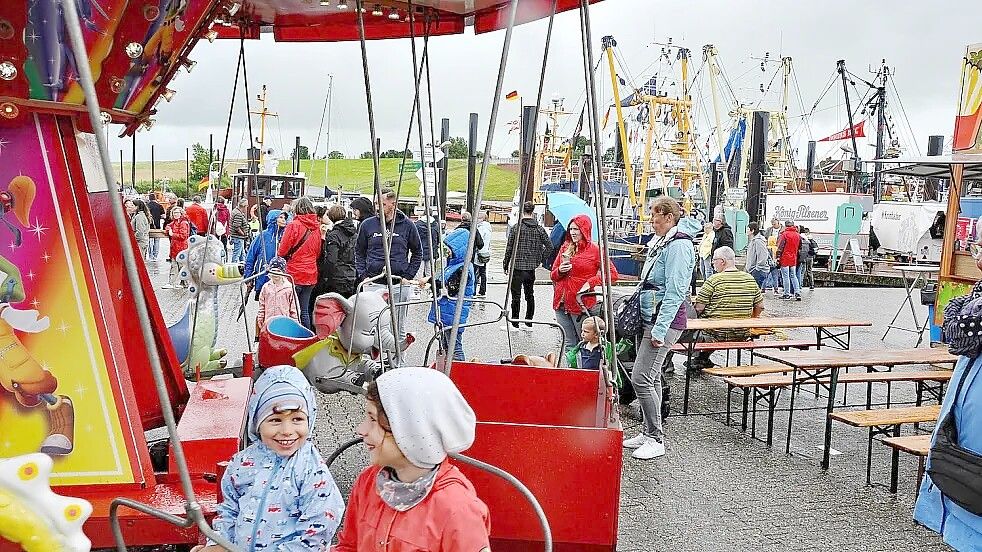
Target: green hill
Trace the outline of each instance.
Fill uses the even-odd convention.
[[[369,193],[373,185],[373,164],[371,159],[346,159],[344,160],[330,160],[328,167],[327,184],[331,189]],[[503,201],[512,199],[518,183],[518,172],[495,165],[490,165],[485,191],[485,199]],[[465,159],[451,159],[449,165],[448,186],[450,190],[462,192],[466,191],[467,166]],[[399,169],[402,159],[380,159],[380,177],[383,186],[397,187],[399,179]],[[301,169],[306,175],[309,183],[318,186],[324,186],[325,160],[301,160]],[[408,197],[419,197],[420,182],[414,175],[416,169],[408,168],[403,175],[401,195]],[[291,161],[280,161],[279,170],[285,172],[290,170]]]
[[[372,159],[341,159],[330,161],[327,178],[328,186],[335,190],[342,187],[346,191],[370,192],[373,185]],[[518,183],[518,170],[490,164],[484,199],[504,201],[512,199]],[[155,163],[153,177],[158,183],[164,179],[169,179],[172,185],[185,180],[185,161],[159,161]],[[466,188],[467,165],[464,159],[450,159],[448,185],[451,190],[464,192]],[[305,173],[310,184],[318,186],[324,186],[325,160],[301,160],[301,171]],[[400,159],[380,159],[381,180],[383,185],[394,187],[398,184]],[[419,197],[420,182],[414,175],[415,169],[404,172],[401,195],[408,197]],[[151,178],[150,162],[136,162],[136,181],[149,184]],[[235,167],[244,165],[244,160],[226,160],[227,172],[234,172]],[[129,184],[131,178],[131,163],[123,163],[123,181]],[[291,165],[291,160],[280,161],[279,168],[280,172],[289,172]],[[119,163],[113,163],[114,174],[120,175]]]

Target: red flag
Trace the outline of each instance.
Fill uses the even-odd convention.
[[[819,142],[834,141],[847,139],[851,139],[850,128],[848,128],[817,141]],[[856,137],[865,137],[864,128],[865,121],[861,121],[853,126],[852,129]]]

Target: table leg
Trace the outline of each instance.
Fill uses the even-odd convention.
[[[832,429],[832,420],[829,415],[833,412],[838,376],[838,367],[832,367],[830,375],[828,399],[826,418],[824,452],[823,451],[822,469],[828,470],[830,463],[830,456]]]
[[[789,406],[789,415],[786,444],[786,454],[790,454],[790,446],[792,434],[794,408],[798,385],[797,381],[798,369],[796,365],[792,372],[792,379]]]
[[[769,409],[768,416],[767,441],[766,443],[768,447],[772,447],[773,437],[773,428],[774,418],[777,400],[777,389],[771,389],[768,398],[768,405]]]
[[[690,386],[693,362],[695,344],[697,343],[700,332],[698,331],[693,333],[691,341],[686,344],[687,364],[685,368],[686,375],[685,380],[683,406],[683,415],[687,414],[690,392]]]
[[[892,452],[891,463],[892,469],[891,473],[890,490],[891,494],[896,494],[898,486],[899,456],[899,448],[891,447]],[[898,424],[894,426],[893,437],[899,437],[901,433],[901,426]]]
[[[912,313],[913,311],[913,300],[911,296],[913,286],[916,281],[912,282],[908,278],[907,273],[901,270],[901,275],[904,281],[906,293],[906,297],[899,307],[891,322],[887,326],[886,330],[881,339],[882,341],[887,336],[890,330],[894,328],[894,324],[906,305],[910,306]],[[915,328],[917,324],[916,317],[915,317]]]

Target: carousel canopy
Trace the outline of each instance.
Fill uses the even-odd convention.
[[[359,40],[355,0],[149,0],[138,2],[127,0],[77,0],[65,4],[77,7],[101,111],[113,122],[126,123],[128,131],[147,120],[158,100],[171,95],[166,86],[180,67],[190,70],[194,63],[188,57],[199,39],[256,38],[269,32],[277,42]],[[38,0],[15,2],[0,1],[5,6],[0,12],[0,123],[14,121],[32,111],[55,112],[82,112],[83,96],[61,13],[62,0]],[[404,38],[410,36],[461,34],[470,26],[476,34],[507,27],[510,0],[414,0],[414,25],[411,31],[408,14],[410,2],[389,0],[363,2],[366,39]],[[520,0],[515,23],[523,23],[549,16],[553,0]],[[557,0],[557,12],[578,8],[581,0]]]

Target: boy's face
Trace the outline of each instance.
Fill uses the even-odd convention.
[[[599,337],[598,333],[595,328],[592,324],[584,323],[582,326],[580,338],[584,341],[590,343],[594,343],[598,341]]]
[[[298,450],[305,442],[309,433],[309,426],[307,414],[299,410],[292,410],[279,413],[275,412],[262,421],[258,428],[258,432],[263,443],[281,457],[289,457]]]

